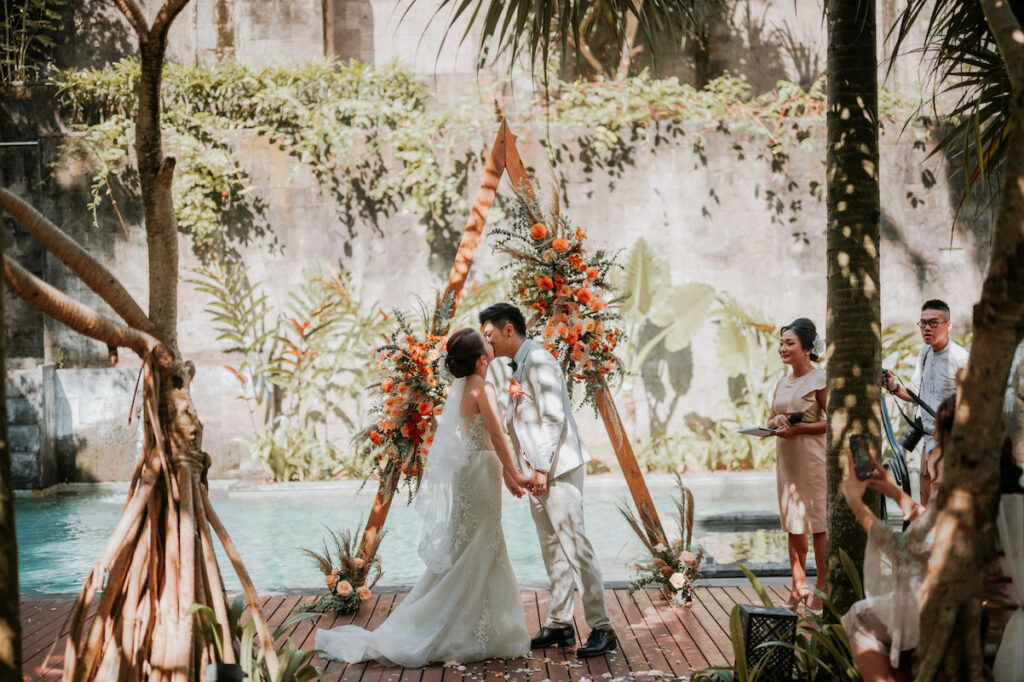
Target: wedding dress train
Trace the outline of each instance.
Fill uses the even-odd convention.
[[[374,632],[353,625],[316,632],[315,646],[330,656],[350,663],[373,659],[386,663],[419,668],[431,662],[464,662],[521,656],[528,652],[530,643],[516,579],[511,567],[501,527],[501,465],[495,452],[489,446],[486,428],[479,414],[465,424],[455,409],[448,419],[459,423],[461,433],[454,439],[436,439],[428,455],[427,477],[432,466],[446,478],[443,494],[448,498],[438,503],[437,496],[417,500],[425,506],[424,524],[431,524],[430,515],[446,517],[436,520],[436,527],[425,527],[419,551],[428,568],[404,600]],[[455,396],[462,392],[453,390],[447,403],[443,421]]]

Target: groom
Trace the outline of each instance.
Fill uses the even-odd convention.
[[[493,347],[495,355],[511,358],[512,394],[507,426],[522,468],[531,477],[527,487],[532,491],[531,508],[551,586],[549,614],[545,624],[531,641],[531,647],[572,646],[575,642],[573,624],[575,575],[580,577],[584,613],[591,632],[585,645],[576,651],[577,657],[601,656],[618,646],[607,613],[602,579],[593,548],[584,533],[582,498],[585,462],[590,459],[581,439],[573,416],[564,378],[559,363],[550,353],[527,338],[524,316],[519,308],[507,303],[497,303],[479,313],[482,332]]]

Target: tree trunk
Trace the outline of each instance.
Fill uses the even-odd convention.
[[[21,680],[21,637],[19,613],[19,598],[18,569],[11,454],[8,436],[8,419],[6,403],[6,367],[5,346],[6,332],[0,336],[0,393],[0,594],[7,596],[0,599],[0,680]],[[4,286],[0,280],[0,319],[4,314]],[[0,253],[3,249],[3,230],[0,228]],[[4,211],[0,208],[0,224]]]
[[[693,40],[694,46],[694,88],[700,90],[707,84],[710,79],[710,28],[708,31],[695,36]]]
[[[944,454],[944,485],[939,488],[935,541],[924,586],[917,680],[983,680],[979,605],[993,551],[994,527],[998,506],[999,456],[1006,433],[1002,419],[1003,400],[1015,350],[1024,335],[1024,95],[1018,90],[1014,95],[1008,122],[1010,127],[989,268],[978,303],[973,307],[973,340],[969,365],[962,381],[954,428]],[[1007,63],[1009,70],[1021,66]]]
[[[862,568],[866,535],[838,491],[846,466],[845,453],[848,433],[869,433],[876,455],[882,442],[879,410],[881,359],[879,269],[879,202],[875,1],[830,0],[828,7],[827,220],[827,306],[826,337],[828,341],[827,392],[828,577],[827,590],[839,610],[844,613],[857,597],[839,561],[839,550],[846,550],[858,568]]]
[[[171,184],[174,168],[174,159],[163,157],[161,130],[161,101],[162,69],[166,43],[166,34],[140,42],[141,64],[138,109],[136,119],[136,149],[147,236],[149,275],[149,317],[160,331],[163,338],[177,356],[178,352],[176,342],[178,263],[178,236],[171,192]]]

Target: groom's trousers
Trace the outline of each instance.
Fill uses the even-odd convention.
[[[549,612],[545,625],[552,627],[564,627],[573,625],[574,588],[578,579],[581,589],[583,610],[588,625],[593,629],[611,629],[606,606],[603,581],[593,547],[584,532],[583,495],[584,467],[580,466],[548,482],[548,491],[539,498],[530,496],[531,512],[537,529],[544,561],[551,584]]]

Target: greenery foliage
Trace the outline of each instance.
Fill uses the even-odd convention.
[[[364,387],[370,383],[373,351],[386,322],[376,303],[365,303],[351,287],[348,274],[313,262],[304,269],[302,283],[288,292],[287,304],[273,311],[259,282],[251,282],[244,265],[216,263],[198,270],[191,283],[212,299],[207,309],[217,326],[218,340],[225,343],[225,352],[239,354],[238,367],[227,366],[239,381],[240,394],[249,406],[255,438],[247,444],[273,481],[304,480],[363,474],[368,465],[337,445],[344,435],[355,433],[362,416],[350,412],[354,403],[358,413]]]
[[[0,30],[2,37],[0,44],[0,83],[6,86],[16,82],[35,80],[50,60],[50,52],[56,45],[55,37],[61,23],[61,10],[67,5],[66,0],[0,0]]]
[[[400,209],[419,217],[429,228],[429,238],[453,238],[452,218],[467,209],[463,196],[469,168],[477,162],[473,153],[466,151],[460,158],[445,158],[453,154],[452,130],[473,121],[466,106],[439,107],[433,102],[426,84],[395,64],[379,66],[328,59],[283,66],[256,67],[237,63],[220,64],[166,65],[163,82],[164,124],[168,152],[178,158],[174,198],[179,228],[191,236],[196,253],[206,258],[228,252],[232,246],[266,235],[265,205],[237,154],[241,130],[251,131],[294,157],[336,201],[339,219],[351,229],[361,220],[377,226],[380,218]],[[65,148],[64,157],[81,155],[93,161],[92,209],[117,196],[110,185],[132,186],[138,182],[127,153],[134,142],[133,113],[140,70],[138,62],[123,59],[106,70],[64,70],[53,76],[62,101],[79,135]]]
[[[427,84],[396,64],[380,66],[328,59],[261,68],[237,63],[167,65],[162,84],[166,149],[177,158],[174,198],[179,229],[191,236],[194,250],[204,259],[231,256],[239,245],[272,238],[264,192],[258,191],[240,149],[252,134],[287,152],[334,199],[340,221],[352,231],[359,224],[379,225],[397,210],[416,216],[427,228],[428,240],[447,256],[454,247],[469,183],[476,178],[483,152],[466,135],[479,126],[491,129],[494,117],[489,90],[446,106],[433,99]],[[780,81],[770,93],[753,94],[748,83],[727,74],[698,90],[673,78],[656,79],[645,73],[619,81],[551,81],[547,93],[548,124],[587,129],[572,142],[546,143],[554,160],[579,155],[586,173],[623,164],[651,134],[655,144],[685,134],[682,123],[698,121],[763,140],[774,165],[784,162],[787,143],[813,144],[809,125],[823,117],[824,98],[820,81],[805,92],[795,83]],[[63,160],[88,159],[92,165],[92,211],[111,202],[121,217],[135,215],[138,178],[129,155],[136,134],[130,117],[135,107],[139,64],[124,59],[105,69],[62,70],[52,76],[67,117],[78,134],[62,151]],[[903,106],[896,98],[888,97],[893,113]],[[703,141],[694,138],[694,150],[702,155]]]
[[[210,606],[194,604],[188,609],[187,615],[192,616],[196,626],[193,631],[194,645],[197,649],[212,648],[214,661],[223,664],[225,647],[229,643],[234,653],[234,660],[238,662],[246,679],[255,682],[303,682],[320,677],[322,671],[311,664],[311,660],[318,654],[318,650],[300,651],[290,636],[276,650],[279,666],[277,677],[271,677],[266,662],[265,653],[256,634],[255,623],[250,617],[243,625],[243,616],[247,606],[246,598],[241,594],[233,602],[228,613],[228,631],[231,635],[231,643],[222,642],[222,628]],[[300,614],[286,621],[270,634],[273,640],[279,641],[299,622],[313,614]]]

